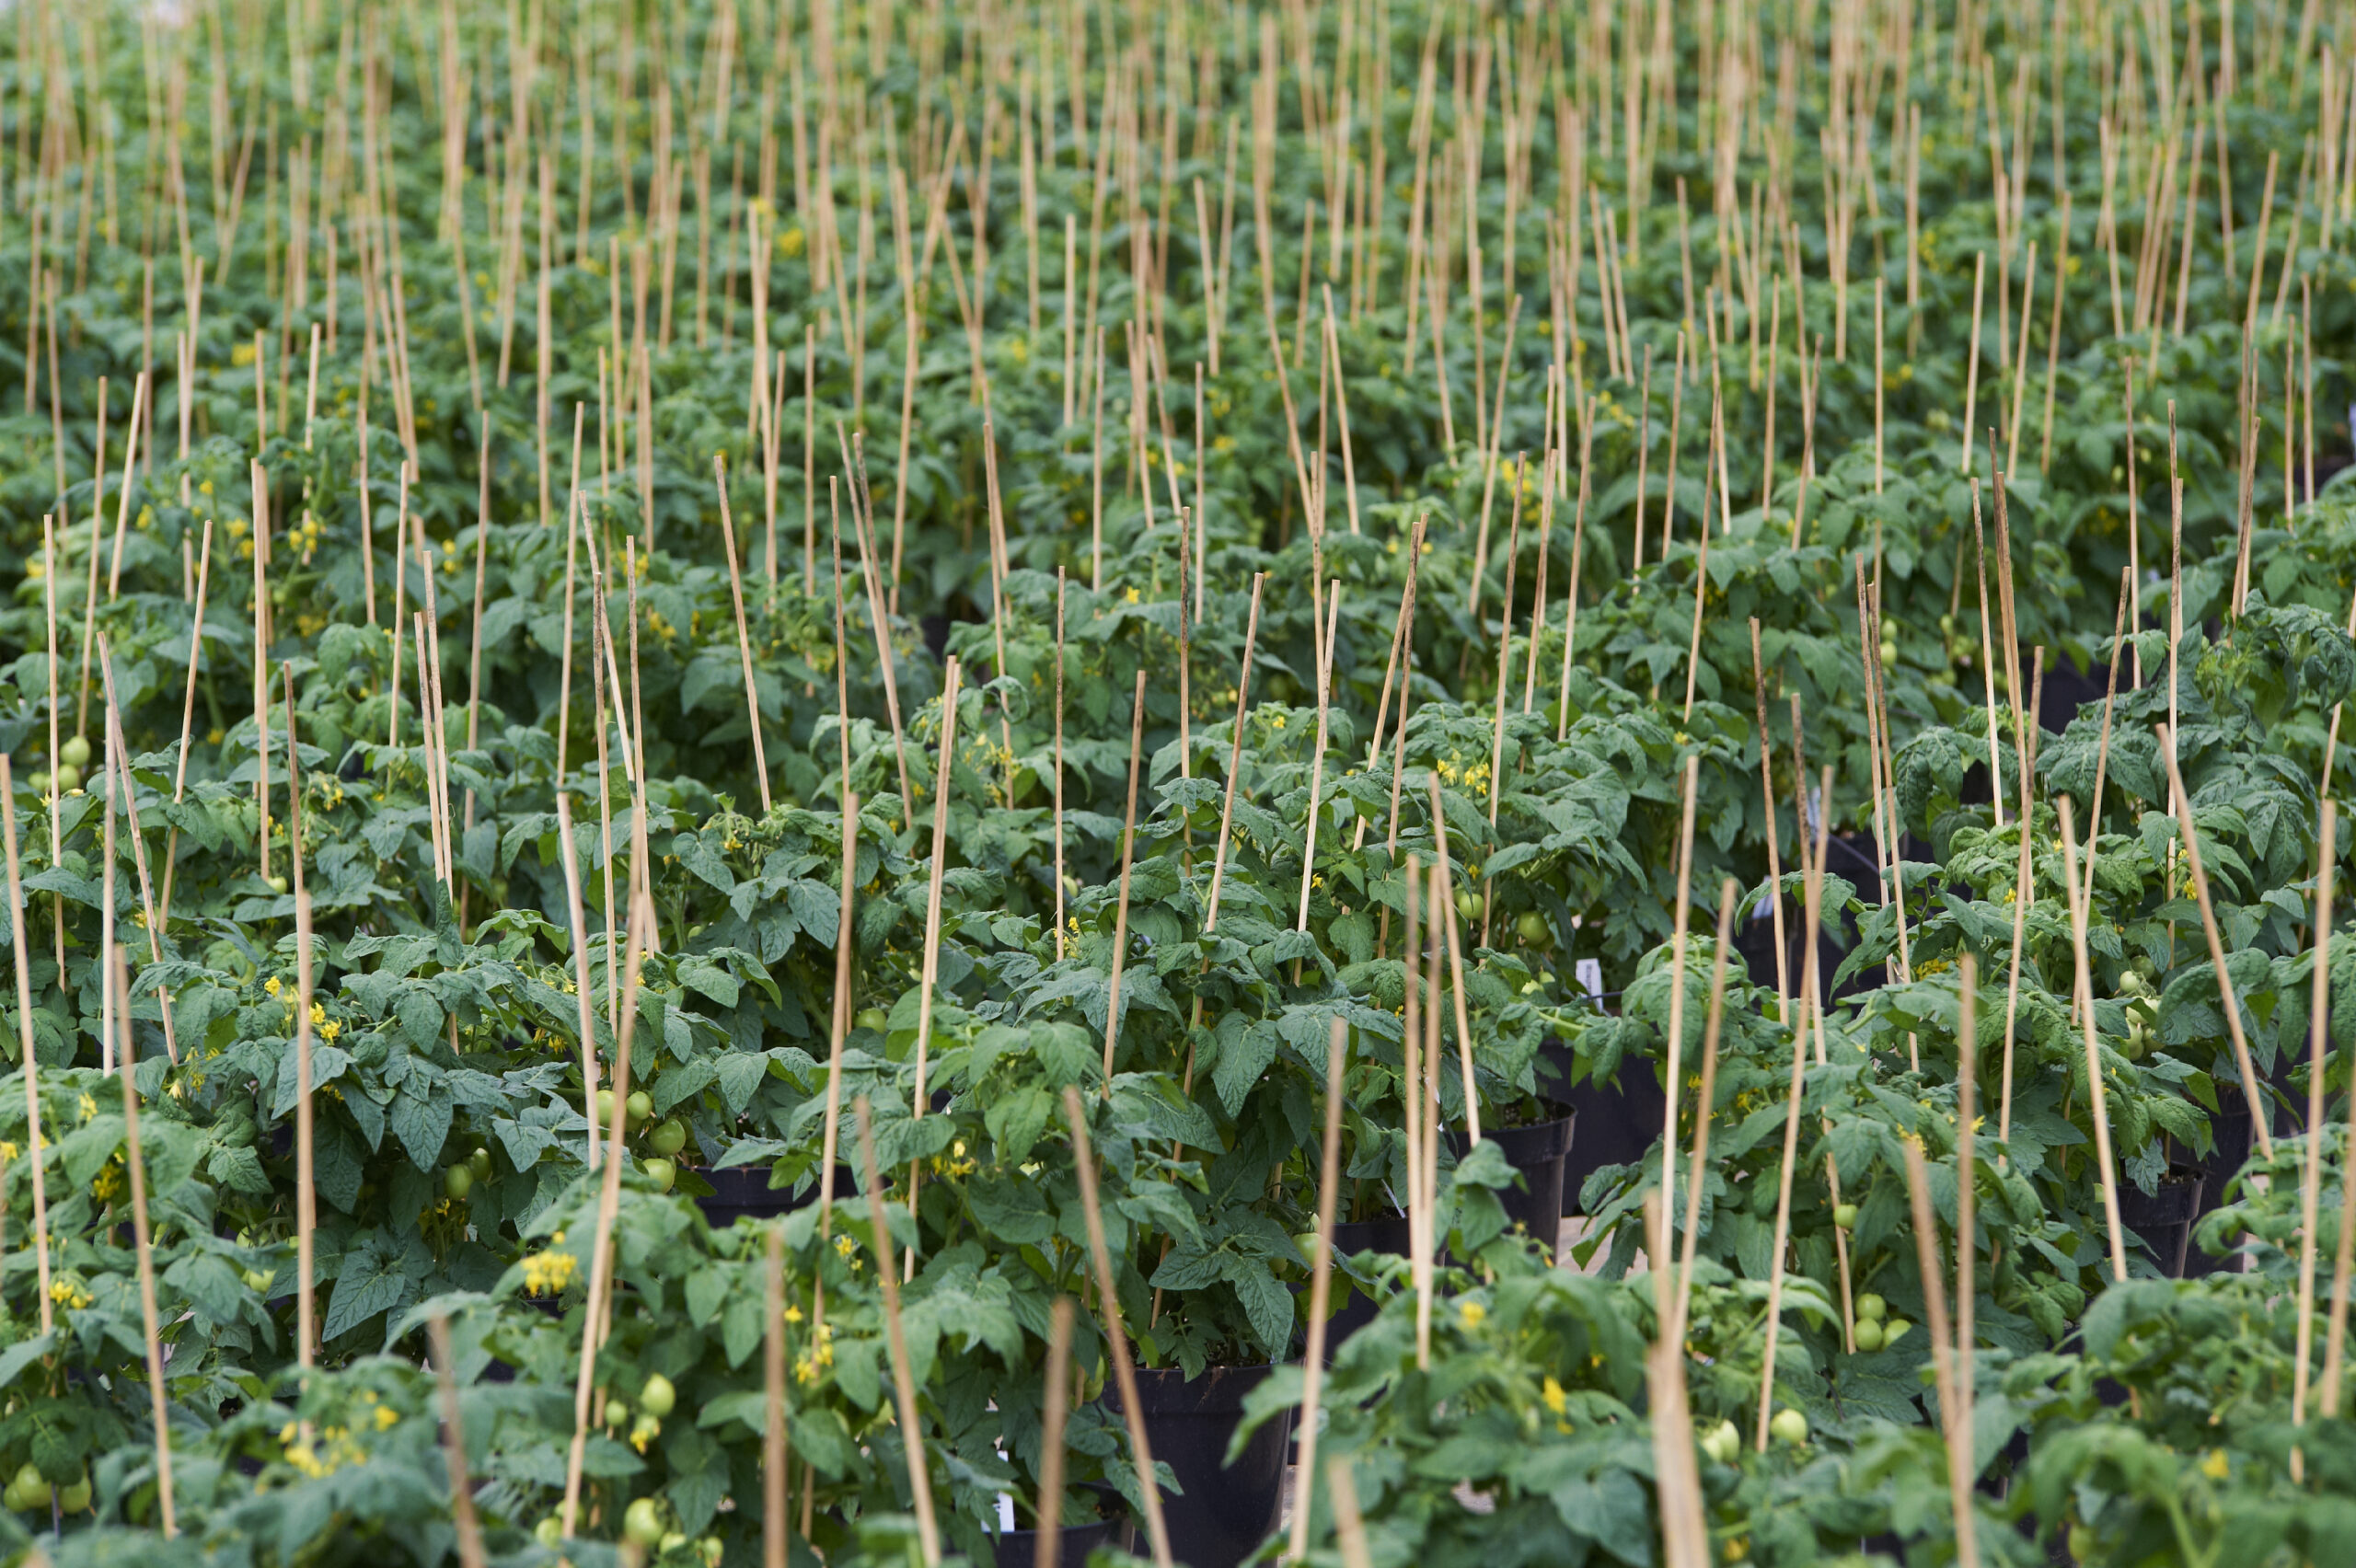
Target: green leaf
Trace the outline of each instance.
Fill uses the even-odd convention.
[[[334,1285],[321,1332],[324,1339],[332,1340],[375,1315],[403,1304],[413,1284],[409,1269],[410,1260],[385,1236],[371,1234],[345,1255]]]
[[[1222,1274],[1236,1289],[1256,1338],[1276,1357],[1284,1356],[1289,1344],[1294,1314],[1294,1299],[1265,1262],[1229,1252],[1222,1262]]]
[[[451,1126],[454,1109],[452,1099],[443,1094],[419,1095],[406,1086],[396,1096],[389,1112],[389,1126],[417,1168],[427,1172],[435,1169]]]

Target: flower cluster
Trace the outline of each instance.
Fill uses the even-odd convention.
[[[522,1263],[524,1284],[527,1292],[534,1296],[559,1294],[570,1284],[577,1272],[578,1261],[572,1253],[560,1251],[541,1251],[526,1257]]]

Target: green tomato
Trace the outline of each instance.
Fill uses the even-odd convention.
[[[18,1470],[9,1483],[7,1490],[17,1496],[29,1498],[38,1496],[40,1503],[45,1505],[48,1499],[50,1483],[37,1466],[28,1460]],[[28,1501],[9,1505],[17,1509],[29,1508],[35,1505]]]
[[[1858,1353],[1877,1353],[1885,1346],[1886,1336],[1882,1322],[1869,1319],[1859,1319],[1854,1327],[1854,1340]]]
[[[2083,1523],[2072,1524],[2067,1536],[2067,1548],[2073,1560],[2081,1562],[2089,1561],[2097,1550],[2098,1542],[2094,1531]]]
[[[1836,1227],[1844,1231],[1854,1230],[1857,1218],[1857,1205],[1850,1203],[1842,1203],[1835,1206],[1833,1217]]]
[[[54,771],[53,780],[59,793],[73,793],[81,787],[81,776],[78,766],[62,763]]]
[[[65,1514],[78,1514],[89,1509],[92,1497],[92,1483],[86,1470],[78,1481],[60,1492],[58,1499],[59,1505]]]
[[[687,1130],[684,1124],[674,1118],[657,1125],[649,1136],[649,1147],[658,1155],[667,1158],[676,1156],[684,1147],[687,1139]]]
[[[87,767],[92,755],[92,746],[86,736],[77,734],[67,739],[59,749],[60,759],[66,766],[77,769]]]
[[[1454,901],[1459,917],[1467,921],[1478,918],[1482,911],[1484,902],[1481,896],[1469,891],[1461,891],[1456,894]]]
[[[1740,1451],[1740,1435],[1731,1421],[1723,1420],[1715,1428],[1704,1434],[1701,1440],[1701,1448],[1715,1461],[1723,1465],[1734,1464]]]
[[[625,1539],[642,1550],[655,1546],[666,1533],[658,1501],[651,1497],[641,1497],[632,1501],[626,1509],[623,1527]]]
[[[267,1269],[242,1271],[242,1277],[248,1288],[258,1293],[267,1290],[274,1279],[274,1272]]]
[[[640,1408],[647,1413],[659,1419],[669,1415],[676,1407],[676,1393],[673,1383],[662,1374],[654,1373],[648,1377],[641,1389],[639,1400]]]
[[[1529,911],[1518,917],[1516,924],[1517,932],[1526,945],[1536,947],[1545,945],[1552,934],[1551,927],[1544,916],[1535,911]]]
[[[630,1130],[637,1130],[653,1113],[652,1097],[643,1090],[633,1090],[625,1103],[627,1124]]]
[[[1888,1320],[1884,1326],[1884,1346],[1892,1346],[1910,1331],[1912,1326],[1910,1321],[1901,1318],[1893,1317]]]
[[[596,1121],[601,1130],[610,1127],[615,1106],[615,1097],[611,1089],[600,1089],[596,1095]]]
[[[666,1556],[687,1545],[687,1538],[680,1531],[667,1531],[662,1537],[657,1549],[658,1554]]]
[[[617,1398],[607,1400],[604,1413],[605,1424],[610,1427],[619,1427],[629,1419],[629,1412],[626,1402]]]
[[[649,1414],[641,1414],[631,1425],[630,1436],[632,1443],[641,1448],[661,1435],[662,1424],[658,1418]]]
[[[29,775],[29,782],[35,793],[45,795],[49,791],[52,777],[48,770],[36,770]]]
[[[468,1196],[474,1183],[474,1173],[467,1164],[461,1163],[447,1168],[445,1174],[445,1193],[452,1202],[465,1202]]]
[[[287,893],[291,884],[288,878],[283,875],[272,875],[266,879],[268,884],[274,893],[282,895]]]
[[[477,1180],[487,1180],[492,1173],[493,1166],[491,1154],[488,1147],[476,1148],[468,1158],[468,1166]]]
[[[676,1176],[676,1161],[657,1157],[645,1159],[641,1168],[661,1193],[672,1191]]]
[[[553,1551],[558,1547],[561,1540],[561,1521],[559,1516],[553,1515],[543,1517],[536,1526],[533,1532],[537,1541],[545,1548]]]
[[[708,1536],[698,1539],[696,1546],[697,1552],[707,1568],[719,1568],[724,1554],[724,1545],[717,1536]]]
[[[1887,1316],[1887,1303],[1882,1296],[1870,1292],[1859,1296],[1854,1302],[1855,1316],[1860,1320],[1881,1320]]]
[[[889,1025],[889,1017],[885,1010],[876,1006],[859,1009],[855,1019],[856,1027],[880,1033],[887,1032]]]
[[[1807,1443],[1809,1433],[1809,1423],[1803,1412],[1788,1407],[1777,1412],[1770,1422],[1770,1433],[1778,1440],[1790,1447],[1796,1447]]]

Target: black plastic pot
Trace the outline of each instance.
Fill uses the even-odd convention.
[[[2152,1252],[2162,1273],[2171,1277],[2184,1277],[2192,1228],[2200,1213],[2205,1184],[2203,1170],[2195,1166],[2171,1166],[2149,1196],[2131,1182],[2121,1184],[2119,1193],[2120,1220]]]
[[[1404,1257],[1410,1251],[1410,1226],[1406,1216],[1395,1215],[1373,1220],[1335,1224],[1334,1240],[1337,1255],[1347,1258],[1369,1251]],[[1374,1320],[1379,1305],[1345,1274],[1336,1269],[1330,1288],[1346,1294],[1342,1305],[1329,1320],[1326,1332],[1325,1355],[1328,1366],[1342,1342]]]
[[[1558,1090],[1554,1097],[1576,1118],[1577,1136],[1565,1157],[1559,1215],[1583,1214],[1579,1193],[1588,1179],[1603,1167],[1639,1163],[1660,1135],[1666,1117],[1666,1097],[1645,1061],[1623,1063],[1615,1083],[1600,1084],[1586,1078],[1568,1090]],[[1574,1062],[1572,1049],[1563,1041],[1549,1039],[1542,1048],[1542,1062],[1554,1073],[1557,1085],[1569,1082]]]
[[[1259,1426],[1231,1468],[1225,1461],[1229,1446],[1241,1421],[1244,1398],[1274,1370],[1269,1365],[1251,1367],[1210,1368],[1190,1382],[1178,1370],[1138,1369],[1136,1379],[1152,1458],[1170,1466],[1184,1495],[1163,1497],[1162,1507],[1174,1559],[1194,1568],[1234,1568],[1261,1546],[1276,1528],[1294,1422],[1289,1412]],[[1129,1528],[1130,1550],[1139,1550],[1140,1526]],[[1106,1392],[1116,1409],[1120,1403],[1116,1385]]]
[[[714,1189],[710,1194],[698,1196],[695,1200],[710,1228],[726,1228],[741,1218],[758,1220],[775,1217],[817,1203],[819,1191],[815,1182],[798,1197],[791,1187],[770,1189],[770,1167],[762,1163],[720,1169],[698,1168],[693,1173]],[[837,1166],[836,1199],[838,1204],[859,1193],[849,1167]]]
[[[1118,1507],[1118,1494],[1108,1487],[1093,1487],[1105,1516],[1089,1523],[1061,1527],[1058,1562],[1082,1568],[1098,1548],[1117,1546],[1128,1522]],[[992,1538],[995,1568],[1034,1568],[1040,1533],[1036,1528],[1002,1530]]]
[[[2212,1150],[2197,1163],[2203,1179],[2190,1229],[2197,1227],[2201,1217],[2223,1205],[2226,1185],[2248,1159],[2254,1142],[2252,1119],[2246,1100],[2236,1088],[2226,1090],[2230,1098],[2221,1097],[2221,1109],[2210,1118],[2212,1138]],[[2195,1248],[2187,1247],[2182,1276],[2196,1277],[2230,1270],[2235,1265],[2234,1254],[2215,1258]]]
[[[1552,1251],[1556,1246],[1565,1203],[1565,1172],[1578,1113],[1573,1106],[1550,1105],[1557,1114],[1546,1122],[1526,1126],[1484,1129],[1484,1137],[1497,1143],[1508,1164],[1523,1178],[1523,1184],[1498,1193],[1509,1225],[1519,1224]],[[1458,1159],[1461,1159],[1469,1147],[1461,1134],[1450,1132],[1448,1138]]]

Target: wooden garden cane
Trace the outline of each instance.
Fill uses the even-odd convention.
[[[129,979],[127,963],[119,956],[115,969],[104,981],[115,989],[126,1142],[126,1159],[134,1236],[157,1482],[161,1530],[167,1540],[177,1537],[167,1402],[144,1169],[138,1111],[139,1096],[135,1084],[135,1045],[129,1012]]]
[[[1065,1086],[1064,1103],[1072,1135],[1076,1166],[1082,1194],[1085,1222],[1104,1320],[1107,1352],[1120,1393],[1156,1568],[1174,1568],[1134,1368],[1120,1316],[1119,1299],[1099,1203],[1096,1175],[1085,1110],[1077,1086]]]
[[[1803,842],[1805,888],[1803,928],[1807,941],[1802,986],[1793,1020],[1793,1060],[1784,1123],[1783,1155],[1780,1166],[1777,1214],[1766,1322],[1762,1379],[1754,1435],[1754,1451],[1765,1453],[1773,1407],[1775,1354],[1780,1332],[1784,1251],[1788,1244],[1791,1205],[1811,1015],[1820,1029],[1819,936],[1829,808],[1818,813],[1815,855],[1810,859]],[[1854,1350],[1854,1324],[1849,1320],[1844,1282],[1843,1343]]]
[[[5,832],[6,862],[9,900],[11,941],[16,978],[21,1063],[26,1101],[40,1320],[44,1335],[53,1329],[42,1136],[28,949],[22,915],[27,904],[22,892],[12,775],[8,756],[0,752],[0,830]]]
[[[1911,1134],[1900,1139],[1908,1181],[1913,1230],[1932,1349],[1941,1428],[1946,1458],[1959,1568],[1978,1568],[1979,1557],[1973,1505],[1974,1435],[1958,1383],[1938,1247],[1936,1221],[1932,1209],[1922,1141]],[[1970,1237],[1958,1235],[1958,1248],[1969,1247]]]
[[[652,905],[641,888],[633,898],[627,947],[624,999],[618,1032],[613,1106],[606,1135],[612,1154],[605,1165],[600,1188],[575,1392],[575,1427],[568,1459],[566,1486],[560,1518],[563,1536],[571,1538],[579,1516],[579,1503],[598,1348],[597,1337],[609,1293],[610,1244],[618,1202],[630,1055],[646,929],[653,919]]]
[[[2327,798],[2321,806],[2310,1016],[2310,1076],[2302,1178],[2302,1218],[2297,1295],[2297,1332],[2292,1417],[2293,1427],[2304,1426],[2308,1401],[2326,1099],[2325,1065],[2328,1044],[2329,958],[2336,854],[2336,805]],[[2304,1451],[2294,1445],[2291,1463],[2293,1482],[2304,1482]]]
[[[1297,1457],[1298,1495],[1293,1499],[1289,1554],[1296,1562],[1306,1556],[1314,1489],[1318,1424],[1331,1285],[1333,1237],[1340,1181],[1338,1143],[1341,1124],[1347,1024],[1338,1012],[1331,1020],[1326,1076],[1326,1101],[1321,1159],[1316,1237],[1304,1357],[1304,1385]]]
[[[1147,672],[1141,667],[1137,674],[1134,695],[1126,819],[1123,836],[1114,941],[1110,963],[1103,1095],[1110,1098],[1120,1020],[1121,987],[1127,936],[1127,921],[1136,824],[1137,801]]]
[[[895,1265],[889,1216],[874,1148],[872,1107],[868,1097],[861,1093],[855,1103],[861,1166],[870,1203],[880,1283],[884,1299],[888,1353],[907,1477],[926,1568],[936,1568],[941,1561],[941,1547],[914,1381],[900,1307],[898,1273]]]
[[[2178,829],[2220,993],[2220,1005],[2228,1024],[2237,1067],[2252,1117],[2253,1134],[2262,1154],[2271,1159],[2272,1142],[2240,1014],[2240,1006],[2228,970],[2199,846],[2191,802],[2184,788],[2174,748],[2174,733],[2165,724],[2158,727],[2161,755],[2168,775],[2172,799],[2186,815]]]
[[[438,1390],[443,1429],[442,1443],[451,1492],[451,1505],[461,1568],[484,1568],[487,1562],[479,1522],[476,1513],[466,1457],[463,1423],[455,1376],[452,1342],[446,1317],[438,1312],[429,1316],[428,1327]]]
[[[2067,795],[2058,798],[2073,948],[2077,969],[2076,987],[2090,1095],[2089,1113],[2093,1126],[2115,1280],[2123,1283],[2129,1276],[2118,1197],[2118,1189],[2094,1014],[2086,935],[2088,910],[2079,896],[2075,834]],[[2224,1001],[2229,1013],[2237,1004],[2229,993]]]
[[[1042,1424],[1040,1486],[1035,1513],[1034,1568],[1059,1568],[1064,1470],[1066,1456],[1065,1430],[1068,1410],[1071,1350],[1075,1309],[1070,1296],[1058,1295],[1052,1305]]]
[[[941,731],[932,824],[931,864],[928,888],[917,1034],[912,1119],[922,1119],[928,1109],[929,1046],[938,978],[949,795],[953,778],[960,676],[960,662],[953,655],[947,662],[941,708]],[[920,1158],[910,1164],[908,1204],[912,1214],[916,1209],[923,1172]],[[907,1266],[913,1278],[915,1248],[909,1250]]]

